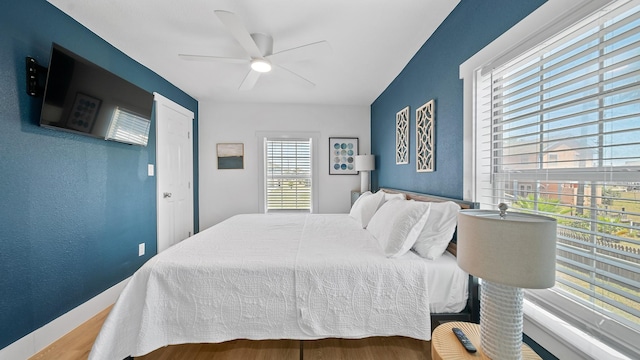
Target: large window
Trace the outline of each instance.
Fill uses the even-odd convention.
[[[552,216],[558,220],[557,247],[557,281],[551,295],[529,292],[530,296],[556,312],[576,322],[578,327],[627,352],[637,351],[640,345],[632,342],[640,335],[640,155],[640,1],[620,1],[603,9],[547,40],[541,45],[495,68],[478,70],[476,74],[476,199],[487,208],[504,201],[514,210]]]
[[[271,139],[265,138],[265,146],[266,163],[265,170],[266,174],[265,179],[266,212],[283,210],[292,211],[305,211],[310,212],[312,208],[312,158],[311,154],[312,144],[311,139]]]

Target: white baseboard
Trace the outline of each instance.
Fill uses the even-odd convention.
[[[127,278],[96,296],[59,317],[47,324],[0,350],[0,360],[19,359],[28,359],[66,334],[82,324],[115,302],[130,278]]]

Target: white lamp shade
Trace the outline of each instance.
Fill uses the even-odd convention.
[[[370,171],[375,170],[375,155],[357,155],[355,158],[355,170],[358,171]]]
[[[501,220],[499,211],[479,210],[461,210],[458,215],[457,242],[457,262],[462,269],[473,275],[492,282],[515,287],[540,289],[552,287],[555,282],[556,244],[556,220],[552,218],[543,216],[510,212]]]

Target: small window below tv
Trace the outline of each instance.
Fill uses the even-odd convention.
[[[153,95],[145,90],[56,44],[53,44],[44,94],[44,98],[40,121],[41,126],[124,143],[147,146],[153,102]]]

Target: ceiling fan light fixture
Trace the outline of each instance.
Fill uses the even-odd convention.
[[[251,68],[255,71],[263,73],[269,72],[272,70],[272,66],[270,62],[268,60],[262,59],[252,59],[251,62]]]

